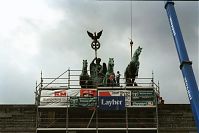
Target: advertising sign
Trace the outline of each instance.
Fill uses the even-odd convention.
[[[97,103],[97,98],[95,97],[70,97],[70,107],[95,107]]]
[[[154,101],[132,101],[132,106],[153,106],[154,105]]]
[[[99,107],[99,109],[104,110],[124,110],[125,108],[125,97],[123,96],[100,96],[99,99],[98,103]]]
[[[70,89],[68,90],[42,90],[41,93],[40,102],[40,106],[70,106],[70,97],[79,97],[80,95],[80,90],[78,89]]]
[[[80,92],[80,97],[96,97],[97,96],[97,92],[96,89],[81,89]]]
[[[99,90],[98,92],[98,96],[124,96],[125,98],[125,105],[126,107],[131,106],[131,91],[127,90]]]
[[[138,89],[140,90],[132,90],[132,98],[135,99],[153,99],[154,97],[154,92],[151,88],[151,90],[144,90]]]
[[[70,107],[95,107],[97,103],[97,93],[96,89],[81,89],[80,92],[80,96],[78,97],[70,97]]]
[[[132,90],[132,106],[136,106],[134,107],[139,106],[137,107],[142,106],[151,106],[155,105],[155,103],[154,90],[152,89],[138,89],[136,90]]]
[[[42,90],[41,93],[40,102],[40,106],[64,106],[68,105],[68,98],[67,96],[68,94],[66,90]]]

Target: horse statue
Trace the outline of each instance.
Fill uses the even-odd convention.
[[[124,74],[126,81],[126,85],[128,86],[132,86],[135,80],[135,77],[138,76],[139,66],[140,65],[139,60],[139,56],[142,50],[143,49],[139,46],[134,53],[133,58],[131,60],[130,65],[129,63],[126,69]]]
[[[91,88],[92,86],[92,81],[89,75],[88,76],[87,67],[88,65],[87,60],[83,60],[83,64],[82,71],[80,75],[80,78],[79,83],[82,89],[83,88]]]
[[[116,86],[115,76],[114,69],[114,59],[113,58],[109,58],[108,67],[108,69],[103,80],[103,85],[106,86]]]

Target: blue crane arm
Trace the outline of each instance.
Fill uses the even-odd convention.
[[[175,10],[173,1],[168,0],[165,4],[165,8],[168,16],[169,22],[174,40],[178,55],[180,63],[180,69],[181,69],[185,84],[187,92],[192,110],[198,132],[199,133],[199,92],[197,84],[192,67],[192,63],[189,59],[188,55],[183,38],[180,28],[177,16]]]

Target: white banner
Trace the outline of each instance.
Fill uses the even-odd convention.
[[[78,89],[71,89],[69,90],[42,90],[41,93],[40,102],[40,106],[69,106],[70,104],[70,100],[69,102],[70,96],[76,97],[75,96],[79,97],[80,95],[80,90]]]

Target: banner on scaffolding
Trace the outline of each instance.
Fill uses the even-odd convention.
[[[97,103],[97,97],[70,97],[70,107],[86,107],[84,108],[96,107]]]
[[[132,101],[132,106],[136,107],[145,106],[147,107],[148,105],[148,107],[153,106],[154,106],[154,101]]]
[[[59,106],[76,107],[95,107],[97,103],[97,93],[96,89],[78,89],[60,90],[54,90],[51,88],[53,90],[42,90],[41,93],[40,102],[40,106],[51,106],[51,107],[55,106]]]
[[[125,98],[125,105],[126,107],[131,106],[131,91],[127,90],[99,90],[98,92],[98,96],[124,96]]]
[[[154,106],[155,104],[155,99],[154,90],[152,89],[139,89],[135,90],[132,90],[132,106],[136,107],[145,106]]]
[[[95,89],[81,89],[80,92],[80,97],[96,97],[97,95],[97,90]]]
[[[43,90],[41,91],[40,102],[40,106],[67,106],[68,104],[68,98],[67,96],[68,94],[66,90]]]
[[[41,90],[40,102],[40,106],[65,106],[69,107],[70,105],[70,96],[71,96],[75,97],[80,96],[79,90],[74,89],[68,90],[54,90],[51,88],[53,90]]]
[[[99,108],[99,109],[104,110],[125,110],[125,97],[123,96],[99,96],[98,104]]]
[[[76,97],[70,97],[70,107],[96,107],[97,103],[97,90],[95,89],[80,89],[80,96]]]

